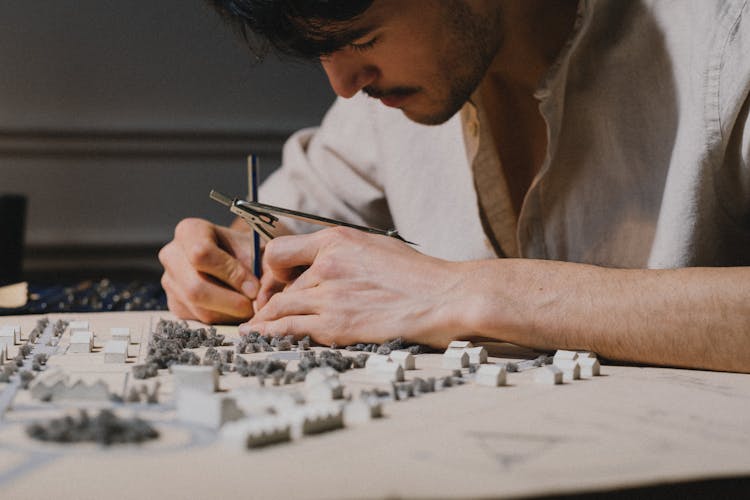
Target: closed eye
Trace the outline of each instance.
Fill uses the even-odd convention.
[[[378,41],[378,37],[374,37],[367,42],[359,43],[350,43],[349,46],[353,51],[361,52],[369,50],[373,48]]]

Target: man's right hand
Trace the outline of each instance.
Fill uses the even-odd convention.
[[[176,227],[174,239],[160,250],[159,259],[165,269],[161,282],[166,292],[170,311],[183,319],[195,319],[207,324],[245,321],[254,315],[252,301],[256,297],[259,287],[258,279],[253,275],[253,244],[252,233],[219,226],[200,219],[191,218],[182,220]]]

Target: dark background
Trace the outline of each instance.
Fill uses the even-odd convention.
[[[245,155],[251,152],[259,153],[264,176],[279,164],[282,141],[296,129],[317,124],[333,98],[322,71],[314,65],[269,59],[257,66],[248,50],[201,0],[131,0],[126,2],[111,0],[16,0],[0,3],[0,193],[23,193],[28,200],[24,278],[50,281],[102,276],[121,278],[159,276],[156,252],[170,238],[175,224],[186,216],[198,216],[225,223],[231,220],[227,213],[207,197],[211,188],[238,195],[246,192]]]

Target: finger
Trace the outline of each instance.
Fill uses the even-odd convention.
[[[189,303],[194,305],[192,309],[201,308],[214,312],[223,314],[230,317],[241,318],[247,318],[253,315],[252,301],[246,296],[217,283],[205,275],[198,274],[183,292]]]
[[[166,274],[162,279],[162,286],[168,294],[167,304],[170,311],[178,317],[182,319],[205,321],[209,319],[209,312],[191,305],[183,301],[183,299],[179,298],[174,285],[170,278]]]
[[[322,239],[320,235],[323,231],[310,234],[278,237],[268,243],[265,250],[264,258],[270,270],[278,281],[291,282],[300,274],[300,268],[305,268],[312,265],[318,253]]]
[[[187,267],[180,279],[176,280],[171,273],[166,273],[162,280],[163,285],[170,295],[175,297],[175,303],[180,303],[191,311],[193,315],[203,321],[209,318],[233,318],[242,319],[251,317],[253,313],[252,303],[250,299],[244,295],[218,284],[208,277]]]
[[[178,301],[176,297],[172,294],[168,294],[167,299],[167,306],[170,312],[176,316],[181,319],[197,319],[189,308],[185,306],[182,302]]]
[[[321,282],[320,277],[315,267],[314,266],[307,269],[294,280],[286,289],[286,291],[300,291],[318,286]]]
[[[279,336],[294,335],[296,339],[309,335],[314,340],[319,342],[320,318],[316,315],[303,315],[301,316],[288,316],[274,321],[252,322],[241,325],[240,330],[241,333],[248,333],[252,331],[256,331],[263,335]]]
[[[247,319],[221,313],[214,311],[210,311],[198,308],[195,308],[195,312],[193,314],[193,319],[194,319],[208,325],[225,324],[235,325],[242,321]]]
[[[287,316],[315,314],[319,311],[318,303],[314,295],[306,291],[298,291],[294,292],[288,290],[281,293],[277,293],[269,300],[265,306],[257,311],[253,321],[269,321],[278,319]]]
[[[249,236],[241,231],[236,231],[221,227],[200,219],[189,218],[181,221],[176,227],[174,240],[160,252],[160,259],[166,268],[172,266],[172,273],[176,276],[180,275],[186,264],[195,269],[210,275],[227,284],[236,290],[241,291],[244,284],[246,291],[254,291],[258,288],[256,280],[252,276],[252,266],[245,266],[233,256],[233,249],[241,248],[242,244],[236,243],[228,244],[228,242],[242,241],[247,242],[246,247],[251,248]],[[245,284],[255,282],[254,286]],[[230,249],[229,254],[225,249]]]
[[[169,311],[175,314],[182,319],[193,319],[191,310],[182,300],[178,298],[178,294],[174,286],[174,282],[171,278],[169,274],[165,272],[162,276],[161,281],[161,285],[167,296],[167,304]]]
[[[168,298],[168,309],[180,319],[196,320],[206,324],[217,324],[228,323],[235,324],[248,318],[241,318],[203,309],[198,307],[190,307],[178,301],[174,298]]]
[[[158,254],[158,258],[165,270],[165,275],[169,274],[178,275],[180,270],[186,264],[185,260],[181,254],[181,249],[176,242],[172,241],[161,249]]]
[[[197,271],[210,275],[238,291],[243,290],[243,286],[249,290],[257,291],[258,285],[257,278],[237,259],[222,249],[214,241],[201,241],[193,244],[186,251],[186,257],[189,264]]]
[[[283,290],[285,284],[275,279],[268,265],[264,255],[262,266],[262,275],[260,279],[260,288],[256,296],[254,307],[256,312],[265,305],[272,296]]]
[[[203,323],[209,325],[237,325],[238,323],[247,319],[247,317],[242,317],[242,318],[230,315],[223,314],[211,311],[203,311],[198,313],[198,320]]]
[[[254,270],[254,257],[253,232],[238,231],[230,228],[215,226],[217,244],[235,258],[248,270]]]
[[[273,296],[284,290],[285,285],[286,284],[275,279],[272,274],[269,273],[261,278],[261,287],[257,294],[255,301],[255,310],[257,311],[264,307]]]

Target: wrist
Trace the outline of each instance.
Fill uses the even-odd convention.
[[[447,262],[444,268],[444,277],[440,295],[441,299],[437,301],[433,321],[428,326],[431,338],[438,332],[440,338],[438,343],[447,345],[451,340],[460,340],[475,337],[488,337],[511,341],[507,336],[509,332],[514,332],[514,337],[522,333],[517,306],[510,300],[519,292],[511,290],[515,279],[509,279],[507,270],[503,268],[503,276],[497,276],[498,270],[497,261],[483,260],[485,261]]]
[[[456,307],[460,314],[461,322],[459,326],[465,335],[494,338],[511,342],[515,342],[530,335],[533,326],[523,318],[532,317],[524,310],[530,305],[523,287],[519,285],[525,281],[518,276],[521,272],[516,260],[496,260],[474,261],[461,263],[463,280]]]
[[[578,300],[584,298],[580,295],[582,284],[571,276],[570,268],[577,265],[558,262],[526,259],[498,259],[461,263],[463,278],[454,308],[460,321],[457,326],[465,336],[486,337],[540,349],[549,349],[555,346],[583,347],[588,343],[573,330],[573,325],[567,324]],[[579,268],[575,276],[581,276]]]
[[[439,348],[444,348],[453,340],[466,339],[476,335],[474,328],[476,311],[483,308],[477,306],[477,296],[473,286],[475,269],[472,263],[447,261],[433,259],[433,264],[424,272],[431,277],[427,285],[418,310],[422,309],[421,319],[411,333],[416,341]]]

